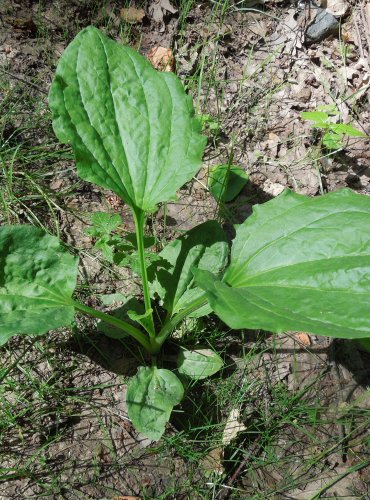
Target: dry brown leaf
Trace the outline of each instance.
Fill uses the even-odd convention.
[[[177,12],[177,9],[172,6],[169,0],[160,0],[159,3],[162,9],[164,9],[167,11],[168,11],[173,14]]]
[[[144,9],[140,8],[130,7],[128,8],[122,8],[120,12],[121,18],[125,21],[131,24],[134,24],[141,23],[144,17],[145,17],[145,13]]]
[[[297,340],[302,344],[305,346],[310,346],[312,342],[310,337],[307,333],[301,332],[297,332],[296,335]]]
[[[222,475],[224,472],[224,468],[222,464],[223,456],[223,448],[219,447],[210,451],[202,460],[201,464],[203,469],[207,472],[212,473],[216,473]]]
[[[331,14],[338,17],[344,16],[347,12],[349,7],[347,0],[327,0],[327,5],[326,10]]]
[[[128,496],[125,495],[121,496],[115,496],[114,495],[113,500],[141,500],[141,497],[132,496]]]
[[[108,202],[114,210],[118,210],[122,204],[121,200],[117,195],[113,194],[106,197]]]
[[[273,182],[269,179],[267,179],[263,184],[262,188],[264,192],[274,197],[278,196],[280,194],[284,191],[285,187],[281,184]]]
[[[164,14],[166,11],[171,13],[173,14],[177,12],[177,9],[174,8],[169,1],[170,0],[155,0],[150,4],[149,8],[149,12],[151,17],[152,17],[153,21],[161,24],[163,21]]]
[[[239,422],[240,414],[240,410],[234,408],[231,412],[227,420],[223,434],[222,442],[224,446],[229,445],[232,440],[236,438],[238,434],[246,429],[243,423]]]
[[[168,71],[166,72],[174,71],[174,58],[171,49],[159,46],[154,48],[150,49],[147,56],[149,60],[152,64],[154,68],[163,71]]]

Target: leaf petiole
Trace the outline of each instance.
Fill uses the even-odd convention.
[[[76,301],[71,300],[71,305],[77,310],[81,312],[97,318],[102,320],[107,323],[111,325],[119,328],[135,339],[150,353],[152,353],[153,349],[150,343],[145,334],[138,329],[132,325],[111,315],[102,312],[89,307]]]
[[[157,343],[161,346],[169,335],[170,335],[175,328],[184,318],[188,316],[195,311],[203,306],[208,302],[205,293],[199,297],[191,302],[183,309],[168,321],[166,321],[158,335],[156,339]]]
[[[133,213],[136,231],[137,245],[142,282],[145,307],[145,311],[148,319],[146,328],[152,340],[156,337],[152,312],[150,294],[145,257],[144,234],[145,216],[145,212],[140,209],[133,209]]]

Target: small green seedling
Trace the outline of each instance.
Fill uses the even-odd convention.
[[[202,126],[202,130],[204,131],[208,131],[214,136],[218,136],[220,132],[220,125],[216,119],[209,114],[201,114],[199,117]]]
[[[95,240],[94,247],[95,248],[101,251],[105,259],[112,263],[114,260],[114,253],[116,246],[122,244],[122,238],[113,232],[123,223],[119,214],[112,215],[104,212],[96,212],[91,215],[91,219],[92,227],[86,228],[85,233]]]
[[[94,248],[101,251],[105,259],[110,262],[122,266],[129,267],[139,276],[141,272],[139,264],[136,233],[132,233],[118,234],[116,230],[121,226],[122,222],[120,215],[101,212],[97,212],[91,215],[91,220],[92,226],[86,229],[85,233],[94,239]],[[144,236],[143,240],[146,264],[149,265],[161,259],[156,252],[148,250],[156,244],[155,238],[151,236]]]
[[[321,144],[329,151],[339,150],[344,147],[343,141],[345,136],[358,137],[367,137],[367,135],[349,124],[337,123],[332,122],[333,117],[337,116],[340,114],[335,106],[321,106],[316,111],[308,112],[302,112],[301,117],[305,120],[309,120],[313,122],[313,127],[322,131],[323,133],[321,140]]]
[[[174,74],[158,72],[138,53],[111,40],[93,26],[78,34],[65,51],[59,62],[49,95],[54,131],[61,142],[71,144],[75,154],[78,174],[83,179],[115,192],[132,210],[136,228],[135,238],[131,245],[136,253],[142,283],[143,301],[130,301],[124,317],[117,317],[89,307],[73,298],[77,280],[78,262],[57,239],[38,228],[26,225],[3,226],[0,231],[0,343],[4,344],[15,334],[36,336],[72,323],[76,311],[90,315],[115,329],[107,334],[124,339],[130,335],[152,356],[151,366],[142,366],[129,383],[127,393],[128,412],[135,428],[154,441],[160,438],[174,406],[181,402],[185,390],[179,376],[198,380],[212,375],[222,368],[222,359],[216,352],[197,345],[192,351],[180,347],[175,371],[161,366],[158,352],[185,317],[200,317],[214,312],[232,329],[263,329],[277,333],[289,330],[299,330],[327,336],[360,340],[370,338],[370,198],[345,190],[312,199],[287,191],[276,198],[254,209],[254,214],[236,228],[236,235],[230,252],[227,238],[217,221],[208,221],[192,229],[164,247],[154,263],[146,260],[144,229],[147,215],[155,211],[159,204],[174,199],[179,188],[193,177],[200,168],[205,142],[199,121],[195,118],[191,98],[186,94],[180,81]],[[91,233],[114,261],[116,257],[118,217],[107,218],[98,214],[93,218],[94,226]],[[154,303],[159,313],[153,318]],[[127,245],[127,235],[121,245]]]

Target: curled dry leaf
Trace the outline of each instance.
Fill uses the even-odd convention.
[[[134,24],[141,23],[144,17],[145,17],[145,13],[144,9],[140,8],[130,7],[128,8],[122,8],[120,12],[121,18],[125,21],[131,24]]]
[[[235,439],[238,434],[246,429],[243,423],[239,422],[240,414],[240,410],[234,408],[231,412],[227,420],[223,434],[222,442],[224,446],[229,445],[232,440]]]
[[[161,71],[165,71],[169,72],[174,71],[174,58],[172,50],[164,47],[158,46],[152,48],[148,53],[148,59],[152,64],[154,68]]]

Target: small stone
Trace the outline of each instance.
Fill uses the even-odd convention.
[[[339,27],[339,22],[333,15],[322,9],[318,9],[317,8],[318,12],[312,24],[308,28],[306,32],[306,43],[312,43],[321,41],[331,35],[338,35]]]

